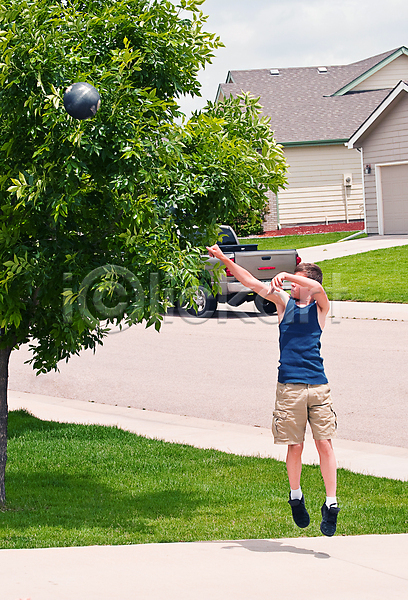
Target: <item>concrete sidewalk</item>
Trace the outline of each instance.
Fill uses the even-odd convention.
[[[408,594],[408,576],[406,565],[408,550],[408,534],[401,535],[303,538],[268,540],[241,540],[187,543],[18,550],[0,550],[1,600],[73,600],[209,600],[246,600],[262,597],[285,598],[301,594],[304,600],[323,600],[329,596],[334,600],[382,600],[390,595],[395,600],[406,599]],[[242,454],[252,454],[283,459],[285,448],[274,446],[270,432],[264,429],[93,403],[54,398],[10,391],[9,410],[24,408],[40,418],[68,422],[115,425],[146,436]],[[340,465],[354,471],[402,479],[408,479],[408,450],[340,440],[334,442]],[[308,438],[305,450],[305,462],[316,462],[313,444]]]
[[[381,249],[405,245],[408,245],[408,235],[370,235],[363,238],[356,238],[325,245],[303,248],[299,249],[298,252],[303,262],[320,262],[326,260],[330,260],[341,257]]]
[[[388,303],[354,302],[332,300],[329,317],[340,319],[361,319],[376,320],[399,321],[408,321],[408,304]]]
[[[300,598],[304,600],[370,600],[406,600],[408,592],[407,558],[408,550],[408,535],[301,538],[270,540],[247,540],[123,546],[105,546],[26,550],[0,550],[1,600],[29,599],[34,600],[243,600]]]

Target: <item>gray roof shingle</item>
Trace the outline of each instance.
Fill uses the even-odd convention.
[[[396,52],[399,48],[349,65],[339,66],[327,66],[327,73],[319,73],[317,67],[284,68],[279,70],[279,75],[270,75],[270,69],[239,71],[231,71],[228,78],[234,82],[219,85],[223,96],[236,95],[247,92],[260,99],[264,115],[271,117],[271,125],[278,143],[291,143],[336,140],[348,140],[351,136],[385,98],[390,93],[390,89],[359,92],[352,92],[339,96],[333,96],[334,93]]]

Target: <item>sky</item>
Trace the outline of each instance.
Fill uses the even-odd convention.
[[[191,111],[202,108],[208,99],[214,102],[219,84],[225,82],[228,71],[235,70],[349,64],[404,45],[408,47],[408,0],[206,0],[200,9],[208,18],[205,30],[219,35],[226,48],[218,49],[212,63],[199,76],[202,98],[183,97],[179,102],[184,113],[189,115]]]

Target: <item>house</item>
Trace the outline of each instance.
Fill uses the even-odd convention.
[[[376,227],[373,220],[375,199],[371,197],[367,188],[367,198],[372,203],[365,211],[363,181],[370,187],[372,179],[365,179],[365,163],[374,165],[376,159],[366,158],[375,149],[362,151],[362,144],[365,139],[371,146],[382,130],[379,123],[405,96],[404,89],[395,101],[387,104],[387,100],[401,82],[408,82],[408,48],[401,47],[349,65],[234,71],[228,73],[226,83],[219,86],[216,100],[248,92],[260,99],[264,116],[270,117],[276,141],[282,145],[289,165],[288,185],[276,195],[271,194],[269,210],[264,226],[264,231],[271,231],[285,227],[326,223],[361,223],[368,216],[370,230],[375,233]],[[381,169],[382,181],[391,172]],[[377,113],[377,119],[371,122],[370,117]]]
[[[367,233],[391,234],[408,234],[408,85],[402,80],[351,137],[347,145],[351,149],[359,149],[362,158],[364,183],[365,203],[365,220]]]

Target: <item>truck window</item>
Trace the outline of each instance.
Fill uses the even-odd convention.
[[[219,244],[227,245],[236,245],[238,242],[231,228],[229,227],[222,227],[221,225],[220,229],[220,233],[219,235],[223,237],[220,239]]]

